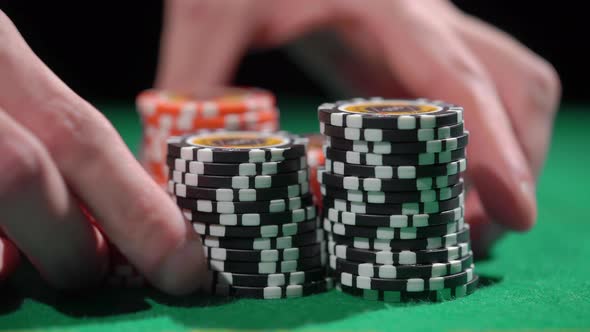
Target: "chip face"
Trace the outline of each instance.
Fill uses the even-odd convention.
[[[396,116],[403,115],[424,114],[438,112],[443,110],[443,107],[417,100],[383,100],[379,101],[362,101],[343,104],[337,108],[344,112],[369,114],[379,116]]]
[[[187,143],[195,146],[211,148],[235,149],[270,148],[280,146],[288,143],[289,139],[284,136],[273,134],[268,134],[256,132],[222,132],[218,133],[208,133],[192,136],[186,139]]]

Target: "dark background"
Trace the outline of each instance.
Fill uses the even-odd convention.
[[[19,0],[0,0],[0,7],[14,22],[36,53],[68,84],[84,97],[91,100],[120,99],[133,99],[137,92],[151,85],[156,65],[162,5],[161,1],[92,1],[66,2]],[[564,100],[568,102],[590,102],[589,85],[586,81],[590,74],[587,61],[590,48],[587,37],[588,28],[584,23],[582,6],[572,1],[548,2],[509,1],[505,0],[485,1],[456,0],[456,4],[464,10],[498,26],[513,35],[530,48],[551,62],[558,69],[564,88]],[[302,73],[289,59],[281,49],[254,52],[243,60],[236,78],[237,84],[267,87],[278,93],[322,95],[323,91]]]

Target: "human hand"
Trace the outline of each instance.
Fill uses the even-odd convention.
[[[475,245],[484,250],[489,244],[493,222],[513,230],[523,231],[532,228],[536,219],[536,179],[542,168],[546,156],[554,118],[560,96],[560,83],[555,70],[546,62],[508,35],[485,23],[460,11],[447,1],[378,0],[362,1],[348,0],[300,1],[278,0],[167,0],[157,85],[164,89],[206,94],[209,87],[227,84],[239,60],[251,45],[278,46],[319,28],[329,28],[336,31],[355,53],[356,59],[371,76],[361,81],[373,83],[363,87],[362,94],[389,96],[404,90],[412,96],[443,100],[464,106],[467,126],[470,132],[468,178],[471,188],[467,197],[467,220],[471,223]]]
[[[99,221],[101,230],[156,287],[173,294],[187,293],[197,287],[205,275],[204,257],[200,240],[164,191],[160,189],[142,169],[110,123],[93,107],[73,92],[35,56],[7,16],[0,12],[0,125],[0,227],[7,237],[0,240],[3,249],[13,243],[26,255],[46,279],[57,288],[75,288],[85,286],[97,281],[105,274],[108,262],[108,248],[101,232],[85,218],[79,206],[83,203]],[[0,272],[7,267],[0,257]]]

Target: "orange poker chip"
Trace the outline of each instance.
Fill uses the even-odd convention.
[[[173,116],[190,113],[199,118],[215,118],[229,114],[244,113],[252,111],[266,110],[273,109],[275,105],[275,97],[271,92],[257,88],[221,88],[214,98],[200,99],[185,95],[175,94],[170,92],[154,90],[148,90],[141,93],[137,99],[137,107],[142,115],[159,114],[167,114]]]
[[[190,115],[168,116],[169,115],[155,114],[145,116],[143,120],[144,124],[154,126],[161,128],[168,128],[189,131],[200,129],[217,129],[238,130],[242,129],[246,126],[272,121],[278,121],[280,115],[276,109],[256,112],[250,112],[235,114],[230,114],[223,116],[212,118],[202,118]]]
[[[321,209],[322,207],[322,201],[321,188],[320,184],[317,179],[317,168],[325,165],[325,158],[322,147],[324,142],[324,136],[320,134],[310,134],[305,136],[308,140],[308,144],[307,157],[308,163],[310,170],[310,188],[313,194],[316,205]]]

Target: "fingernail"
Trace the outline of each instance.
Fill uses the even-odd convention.
[[[195,235],[189,235],[183,243],[170,255],[166,258],[161,267],[158,277],[159,288],[173,295],[183,295],[188,294],[200,288],[206,277],[206,267],[204,263],[204,256],[201,241]]]

